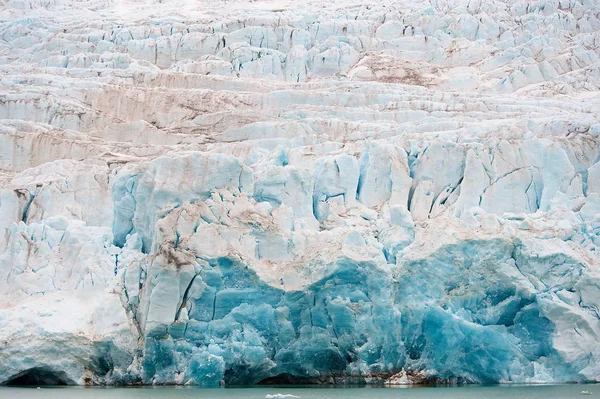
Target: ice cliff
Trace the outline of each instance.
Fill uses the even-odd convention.
[[[595,0],[500,0],[302,1],[0,0],[0,384],[244,384],[290,382],[416,383],[421,382],[539,382],[600,381],[600,3]]]

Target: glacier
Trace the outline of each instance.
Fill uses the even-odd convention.
[[[204,386],[297,383],[371,384],[600,382],[600,3],[594,0],[403,0],[336,3],[324,0],[206,0],[1,0],[0,15],[0,384],[72,385],[185,384]]]

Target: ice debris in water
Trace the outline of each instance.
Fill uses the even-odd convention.
[[[591,0],[367,0],[343,5],[319,0],[289,2],[137,0],[4,0],[0,11],[0,277],[0,384],[178,384],[379,383],[388,384],[600,381],[600,45],[600,2]]]
[[[279,394],[268,394],[264,397],[267,399],[276,399],[295,398],[300,398],[300,396],[296,396],[291,394],[283,394],[277,393]]]

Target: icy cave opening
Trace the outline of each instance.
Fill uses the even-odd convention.
[[[75,381],[70,379],[65,372],[59,371],[44,367],[37,367],[22,372],[12,377],[4,384],[10,386],[55,386],[76,385]]]

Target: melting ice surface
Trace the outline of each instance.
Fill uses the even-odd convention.
[[[329,2],[318,0],[249,2],[245,1],[5,0],[0,11],[0,385],[186,384],[208,386],[248,384],[363,383],[406,385],[430,382],[509,383],[600,381],[600,96],[600,2],[589,0],[448,0]],[[160,391],[90,391],[121,396]]]

